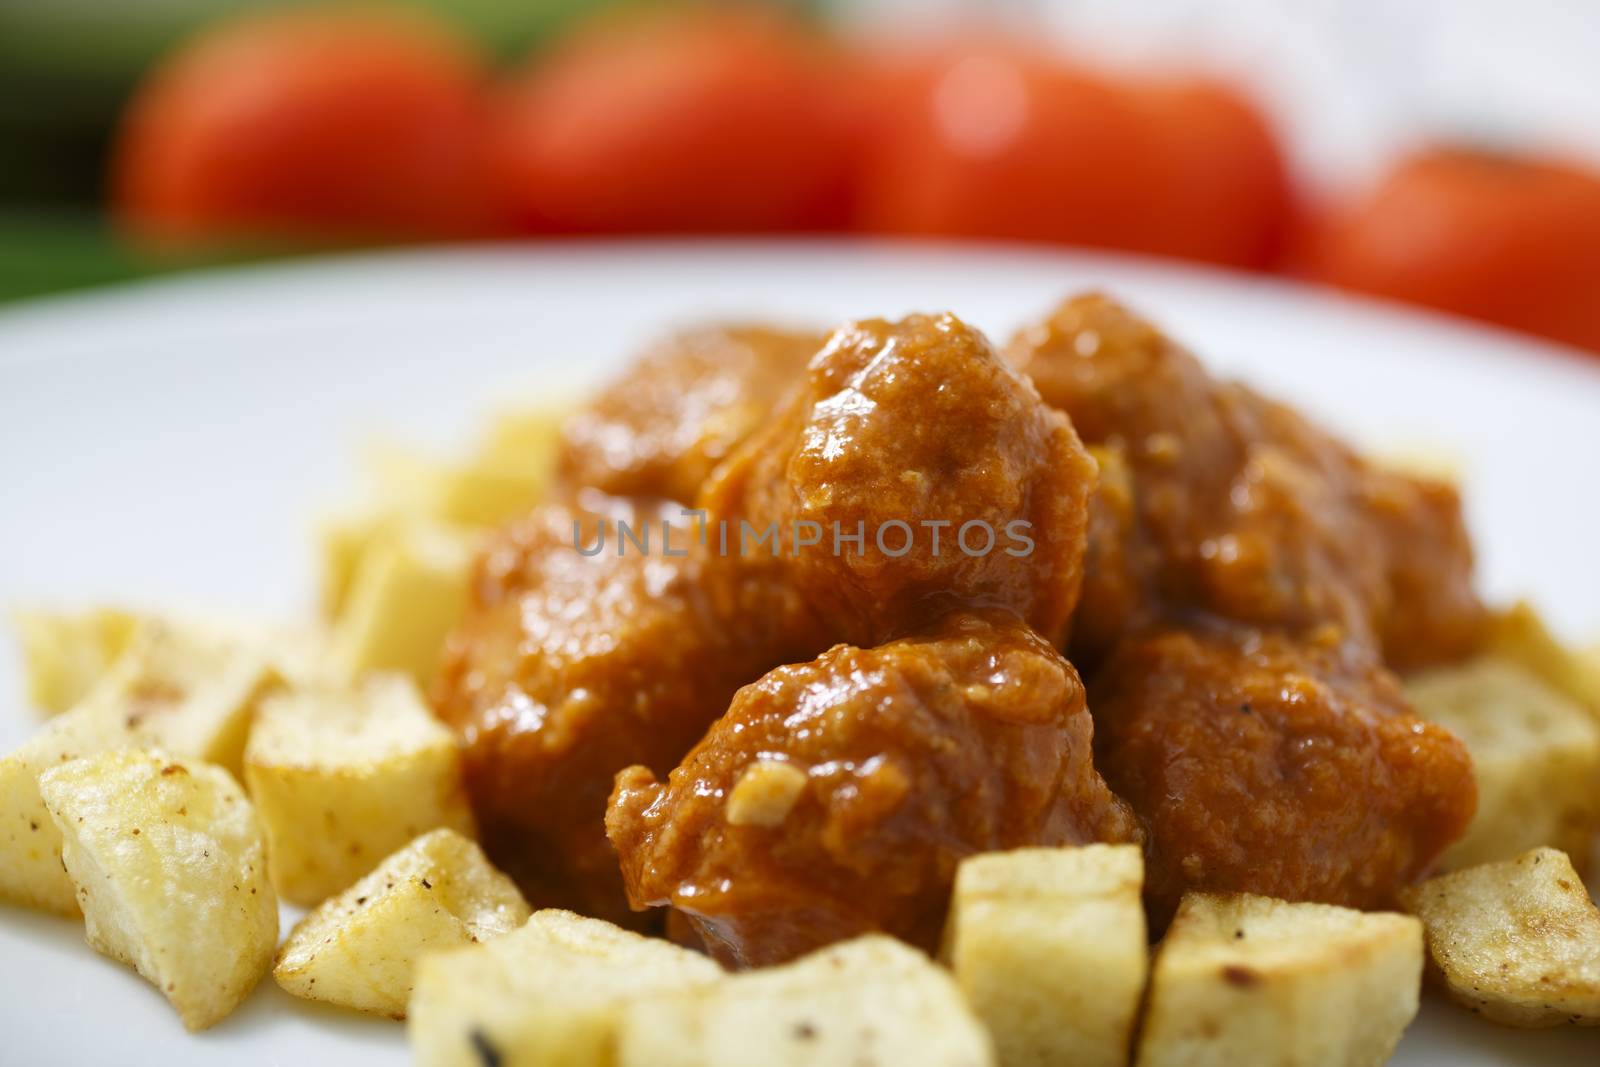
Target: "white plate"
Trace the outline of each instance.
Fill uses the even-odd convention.
[[[307,519],[350,487],[355,448],[373,429],[440,444],[469,435],[476,415],[508,400],[594,381],[650,335],[698,316],[764,317],[825,324],[851,317],[950,308],[1000,337],[1071,289],[1103,286],[1135,302],[1218,366],[1286,396],[1370,446],[1439,445],[1462,458],[1486,591],[1497,597],[1531,593],[1569,635],[1600,634],[1600,588],[1594,564],[1600,508],[1593,471],[1600,453],[1600,361],[1487,331],[1250,278],[1119,259],[1016,250],[816,243],[585,245],[354,257],[295,267],[242,270],[39,303],[0,314],[0,603],[122,601],[280,614],[309,610],[311,579]],[[0,1064],[182,1064],[226,1058],[230,1065],[405,1063],[401,1027],[304,1006],[265,982],[241,1012],[202,1037],[187,1036],[152,988],[83,947],[76,924],[0,908]],[[1599,1034],[1506,1032],[1431,1002],[1401,1048],[1397,1064],[1594,1063]],[[9,748],[34,725],[20,702],[13,649],[0,658],[0,746]]]

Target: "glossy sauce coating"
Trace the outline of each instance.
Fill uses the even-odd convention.
[[[716,465],[770,417],[775,406],[800,383],[808,358],[822,345],[822,335],[742,325],[708,325],[682,332],[647,350],[565,425],[557,470],[568,486],[590,487],[618,496],[693,501]]]
[[[835,331],[809,365],[803,389],[713,477],[699,501],[710,516],[757,531],[776,530],[781,580],[795,587],[836,639],[870,646],[913,631],[952,607],[975,606],[1014,610],[1052,641],[1061,638],[1078,595],[1093,465],[1067,420],[1044,405],[1032,385],[1008,367],[980,333],[949,314],[851,323]],[[765,549],[747,547],[744,556],[754,561]]]
[[[574,546],[573,522],[583,521],[583,545],[594,545],[596,513],[552,504],[501,531],[478,565],[466,618],[449,643],[435,701],[440,715],[463,739],[465,777],[489,855],[519,882],[534,906],[561,906],[620,921],[629,919],[615,857],[605,838],[602,817],[615,772],[634,763],[668,771],[723,711],[737,688],[795,653],[762,643],[769,631],[757,626],[730,628],[702,578],[704,557],[616,552],[614,527],[602,553],[584,557]],[[635,504],[588,495],[584,502],[611,517],[644,518]]]
[[[860,932],[883,929],[929,949],[935,947],[958,861],[975,852],[1027,845],[1135,840],[1135,822],[1094,771],[1091,759],[1092,727],[1077,673],[1050,645],[1009,613],[954,614],[925,633],[868,649],[839,645],[812,662],[778,668],[737,693],[731,707],[665,782],[643,765],[619,774],[606,822],[621,858],[630,898],[637,908],[670,904],[688,918],[714,956],[741,967],[775,963]]]
[[[1480,642],[1487,615],[1472,586],[1472,550],[1454,488],[1379,469],[1293,410],[1237,384],[1213,379],[1195,358],[1143,320],[1106,298],[1094,295],[1071,299],[1013,340],[1008,354],[1034,381],[1046,401],[1067,413],[1086,442],[1100,450],[1106,489],[1093,500],[1085,608],[1074,623],[1073,660],[1088,668],[1108,654],[1122,635],[1186,613],[1211,616],[1304,634],[1332,622],[1355,641],[1380,647],[1386,662],[1401,670],[1462,658]]]
[[[1158,921],[1186,888],[1233,890],[1370,907],[1386,904],[1396,888],[1421,875],[1471,818],[1476,791],[1465,749],[1445,731],[1416,721],[1388,668],[1405,669],[1468,656],[1480,643],[1486,615],[1472,585],[1472,554],[1454,489],[1375,468],[1297,413],[1240,385],[1213,380],[1195,359],[1145,322],[1102,296],[1071,299],[1013,341],[1009,355],[1033,377],[1045,399],[1070,414],[1100,464],[1100,484],[1091,501],[1085,581],[1069,653],[1087,671],[1098,732],[1097,761],[1108,782],[1132,804],[1149,831],[1147,889]]]
[[[1412,716],[1395,679],[1370,656],[1330,631],[1303,640],[1227,626],[1151,634],[1126,641],[1098,674],[1093,688],[1097,761],[1112,788],[1137,810],[1149,832],[1147,890],[1156,922],[1165,922],[1185,889],[1235,891],[1368,908],[1389,906],[1395,889],[1422,875],[1442,850],[1463,833],[1474,811],[1475,789],[1466,748],[1447,731]]]

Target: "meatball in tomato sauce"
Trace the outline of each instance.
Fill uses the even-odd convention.
[[[930,950],[936,946],[957,864],[972,853],[1022,846],[1137,840],[1133,817],[1094,771],[1091,721],[1078,675],[1050,644],[1012,615],[952,615],[923,633],[871,648],[838,645],[812,662],[778,668],[739,691],[727,713],[666,779],[643,765],[619,774],[607,817],[608,832],[619,852],[630,899],[636,908],[670,905],[688,919],[713,955],[732,965],[772,964],[865,931],[885,930]]]

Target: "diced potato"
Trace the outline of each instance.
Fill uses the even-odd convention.
[[[269,845],[271,877],[280,897],[308,907],[352,885],[382,859],[426,831],[444,827],[472,835],[473,823],[462,780],[458,744],[452,732],[435,719],[412,680],[401,675],[373,675],[350,687],[306,687],[263,700],[245,755],[244,777],[263,821]]]
[[[408,447],[381,442],[369,447],[364,463],[371,482],[366,503],[323,522],[319,535],[322,578],[321,602],[328,618],[340,618],[370,558],[384,554],[413,527],[440,528],[460,536],[474,529],[496,526],[532,508],[545,496],[555,472],[560,429],[573,405],[569,402],[552,402],[496,416],[479,446],[461,461],[436,458]]]
[[[550,401],[524,409],[507,411],[494,417],[474,454],[476,462],[496,462],[511,465],[532,472],[554,472],[562,427],[580,402],[569,398]]]
[[[231,775],[220,767],[146,751],[121,750],[75,760],[46,771],[40,778],[41,794],[64,843],[62,861],[74,885],[85,920],[87,942],[100,953],[130,964],[167,997],[188,1029],[201,1031],[225,1017],[243,1000],[270,965],[278,931],[278,907],[265,872],[265,846],[249,801]]]
[[[404,525],[406,519],[398,513],[371,506],[363,506],[323,517],[316,526],[319,567],[319,600],[324,617],[335,621],[344,609],[356,576],[367,553],[395,528]]]
[[[407,1029],[415,1063],[422,1067],[479,1067],[488,1062],[504,1067],[610,1067],[615,1061],[615,1029],[621,1007],[633,998],[698,988],[720,980],[721,969],[706,957],[663,940],[644,937],[602,921],[554,909],[536,912],[520,930],[482,945],[429,955],[418,964]]]
[[[1372,457],[1375,463],[1386,470],[1416,478],[1449,484],[1459,484],[1463,479],[1465,460],[1461,454],[1434,442],[1411,441],[1397,443]]]
[[[46,814],[37,779],[44,769],[79,757],[122,748],[155,748],[221,765],[237,775],[252,713],[263,695],[279,684],[279,677],[259,652],[193,629],[153,622],[141,626],[129,649],[77,707],[50,720],[41,731],[0,761],[0,899],[65,914],[77,912],[73,891],[60,862],[61,837]]]
[[[1128,1061],[1133,1029],[1148,970],[1147,934],[1142,904],[1143,860],[1137,846],[1092,845],[1081,848],[1039,848],[978,855],[963,861],[957,875],[943,951],[967,1000],[992,1033],[1001,1067],[1062,1064],[1119,1067]]]
[[[1432,974],[1442,981],[1453,999],[1476,1014],[1502,1024],[1520,1027],[1546,1027],[1569,1023],[1600,1026],[1600,915],[1565,853],[1543,847],[1509,860],[1440,876],[1403,892],[1402,901],[1424,924]]]
[[[1319,904],[1291,903],[1247,895],[1186,895],[1157,953],[1136,1063],[1142,1067],[1279,1064],[1301,1067],[1355,1067],[1385,1063],[1417,1010],[1423,961],[1421,924],[1407,915],[1361,912]]]
[[[1600,827],[1600,726],[1583,709],[1514,662],[1499,658],[1487,658],[1426,672],[1407,681],[1407,692],[1419,714],[1448,728],[1465,742],[1473,760],[1478,790],[1478,810],[1464,838],[1449,849],[1442,861],[1448,870],[1508,858],[1535,846],[1550,845],[1586,856],[1595,831]]]
[[[991,1040],[948,973],[914,949],[886,936],[871,935],[828,947],[784,966],[744,973],[692,991],[630,1002],[621,1013],[617,1061],[619,1067],[747,1067],[757,1050],[763,1067],[807,1067],[814,1064],[850,1064],[856,1067],[982,1067],[995,1061]]]
[[[28,700],[35,708],[50,714],[62,712],[79,702],[128,648],[139,621],[130,613],[114,608],[96,608],[77,612],[58,612],[39,610],[16,610],[11,617],[19,639]]]
[[[1521,602],[1495,616],[1491,630],[1490,647],[1494,654],[1517,663],[1540,678],[1548,685],[1579,704],[1600,722],[1600,676],[1592,673],[1582,656],[1567,647],[1554,636],[1534,607],[1526,602]]]
[[[492,866],[476,843],[447,828],[427,833],[393,855],[342,894],[323,903],[296,925],[280,950],[273,973],[279,985],[293,995],[396,1018],[404,1018],[416,964],[425,953],[487,941],[515,930],[528,918],[531,911],[512,881]]]
[[[343,609],[332,629],[332,660],[348,678],[370,671],[399,671],[425,684],[436,674],[444,641],[459,620],[466,603],[470,567],[475,545],[474,538],[444,526],[408,523],[365,553],[353,578]]]

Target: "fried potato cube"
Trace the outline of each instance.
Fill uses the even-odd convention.
[[[133,614],[114,608],[101,607],[75,612],[16,610],[11,617],[19,639],[28,700],[35,707],[48,714],[61,713],[79,702],[128,648],[139,622]]]
[[[278,675],[260,652],[194,629],[153,622],[141,626],[129,649],[78,706],[48,721],[41,731],[0,761],[0,899],[69,915],[78,912],[72,886],[61,866],[62,839],[47,814],[38,787],[39,774],[50,767],[96,753],[125,748],[159,748],[180,756],[218,763],[237,775],[252,713],[264,694],[281,683]]]
[[[418,965],[407,1030],[418,1067],[477,1067],[490,1062],[505,1067],[610,1067],[614,1064],[615,1030],[621,1006],[634,998],[702,987],[722,979],[721,969],[706,957],[663,940],[644,937],[600,920],[558,910],[541,910],[516,932],[485,944],[426,956]]]
[[[1534,607],[1525,601],[1495,615],[1492,623],[1488,646],[1494,654],[1519,664],[1553,688],[1581,706],[1600,722],[1600,672],[1596,672],[1585,661],[1583,654],[1568,648],[1553,635]]]
[[[1474,1013],[1509,1026],[1532,1028],[1565,1024],[1600,1025],[1600,915],[1565,853],[1541,847],[1509,860],[1444,875],[1402,891],[1402,901],[1424,924],[1432,976],[1442,980],[1451,998]]]
[[[1151,1067],[1273,1063],[1312,1067],[1375,1065],[1386,1062],[1418,1008],[1423,961],[1421,924],[1407,915],[1361,912],[1327,905],[1285,902],[1251,895],[1186,895],[1157,953],[1136,1064]]]
[[[243,1000],[270,965],[278,931],[278,906],[266,876],[265,845],[249,801],[230,773],[219,767],[148,751],[120,750],[75,760],[44,772],[39,789],[64,845],[62,861],[74,885],[85,922],[87,942],[100,953],[131,965],[167,997],[189,1030],[203,1030],[226,1016]]]
[[[1484,658],[1469,663],[1428,671],[1407,681],[1407,692],[1419,715],[1451,729],[1466,745],[1473,761],[1478,790],[1477,812],[1465,836],[1447,851],[1442,862],[1448,870],[1507,858],[1544,844],[1586,856],[1595,831],[1600,827],[1600,726],[1586,711],[1516,663],[1502,658]]]
[[[438,524],[408,523],[364,553],[353,577],[342,611],[332,626],[333,662],[351,679],[369,671],[400,671],[425,684],[434,677],[445,639],[458,622],[465,606],[475,538]]]
[[[400,1019],[405,1016],[417,962],[425,953],[487,941],[511,932],[529,918],[529,907],[511,880],[492,866],[476,843],[449,829],[437,829],[424,835],[383,861],[376,869],[338,896],[325,901],[293,928],[278,954],[273,976],[282,988],[295,996]]]
[[[276,694],[263,701],[245,755],[244,777],[261,816],[269,845],[271,877],[279,896],[292,903],[309,907],[352,885],[383,859],[424,832],[443,827],[472,835],[473,822],[461,775],[458,743],[450,730],[434,718],[413,681],[402,675],[373,675],[352,686],[303,688]]]
[[[744,973],[693,991],[629,1002],[620,1015],[617,1067],[745,1067],[757,1049],[764,1067],[802,1067],[813,1064],[850,1064],[856,1067],[981,1067],[995,1062],[990,1038],[948,973],[918,951],[886,935],[869,935],[828,947],[786,965]]]
[[[964,861],[958,869],[943,950],[964,995],[992,1034],[1001,1067],[1060,1064],[1116,1066],[1127,1063],[1135,1020],[1148,971],[1147,934],[1142,904],[1143,860],[1137,846],[1094,845],[1078,848],[1034,848],[976,855]]]

